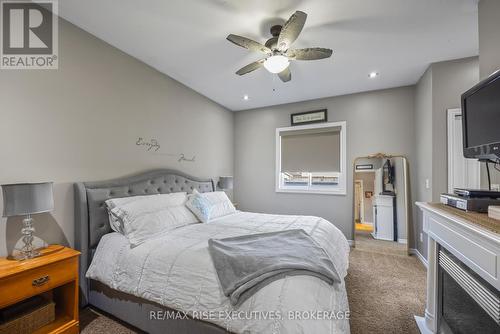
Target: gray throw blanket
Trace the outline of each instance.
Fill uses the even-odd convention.
[[[232,305],[239,305],[260,289],[274,281],[285,276],[298,275],[308,275],[317,277],[331,284],[341,281],[339,274],[323,248],[319,247],[305,231],[301,229],[241,236],[223,239],[209,239],[208,246],[224,294],[229,297]]]

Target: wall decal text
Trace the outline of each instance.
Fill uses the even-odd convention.
[[[161,147],[157,140],[156,139],[152,139],[149,141],[144,140],[142,137],[139,137],[135,144],[138,146],[143,146],[145,147],[147,151],[153,151],[153,149],[156,153]]]

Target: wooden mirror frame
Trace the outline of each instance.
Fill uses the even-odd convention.
[[[355,181],[356,165],[357,161],[364,159],[381,159],[402,158],[404,161],[403,165],[404,167],[404,172],[406,181],[404,186],[405,192],[405,210],[406,228],[407,238],[406,249],[407,255],[411,255],[410,248],[410,244],[413,242],[410,227],[411,226],[410,222],[413,220],[411,215],[412,209],[410,185],[409,163],[406,156],[398,154],[387,154],[379,152],[371,155],[360,157],[355,157],[353,164],[353,173],[352,188],[353,192],[352,203],[352,247],[356,248],[355,247],[356,243],[355,231],[355,199]]]

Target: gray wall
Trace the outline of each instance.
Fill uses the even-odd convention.
[[[378,152],[401,154],[408,156],[411,164],[414,159],[413,131],[414,87],[398,88],[329,98],[244,111],[235,113],[235,199],[240,209],[260,212],[314,215],[324,217],[341,229],[348,239],[352,239],[353,219],[352,213],[353,201],[353,163],[355,158]],[[347,151],[348,189],[347,196],[306,194],[275,193],[275,128],[290,126],[290,113],[327,108],[329,121],[347,121]]]
[[[433,82],[432,86],[433,92],[432,98],[433,102],[432,132],[432,197],[433,201],[439,201],[440,194],[447,191],[447,109],[456,108],[461,108],[461,94],[466,91],[479,82],[479,62],[478,57],[468,58],[436,63],[432,64],[432,78]]]
[[[415,140],[417,160],[416,166],[417,170],[417,178],[413,184],[416,189],[416,201],[426,202],[431,201],[439,201],[439,195],[447,190],[447,109],[460,108],[461,104],[460,95],[479,81],[479,64],[477,56],[463,59],[434,63],[427,70],[417,84],[415,98]],[[414,215],[416,223],[414,224],[417,250],[427,258],[427,237],[424,233],[422,243],[419,238],[422,231],[422,219],[421,212],[414,207]],[[429,188],[425,187],[426,178],[430,183]]]
[[[412,184],[415,194],[414,201],[418,201],[427,202],[432,201],[432,189],[426,187],[425,180],[432,181],[432,83],[432,67],[430,66],[426,71],[417,84],[415,92],[415,113],[414,117],[415,131],[415,140],[416,162],[409,168],[413,167],[412,180]],[[426,257],[427,255],[427,241],[422,234],[422,213],[415,207],[413,211],[414,222],[413,226],[415,239],[415,246],[418,251]]]
[[[414,117],[415,125],[415,140],[417,160],[415,164],[416,170],[417,182],[413,184],[417,191],[417,199],[424,201],[432,201],[432,191],[430,187],[426,187],[425,180],[432,181],[432,149],[433,133],[432,129],[433,113],[433,81],[432,66],[430,66],[418,82],[416,86],[415,103],[415,113]]]
[[[201,177],[214,177],[233,174],[233,113],[184,86],[63,20],[59,20],[60,24],[60,70],[0,71],[0,153],[0,183],[40,181],[50,180],[55,182],[55,210],[50,214],[36,215],[36,234],[48,242],[72,244],[74,227],[72,182],[89,181],[116,177],[148,169],[160,167],[175,168]],[[20,236],[20,218],[0,219],[0,255],[4,255],[13,248]],[[149,153],[134,144],[138,137],[158,139],[162,148],[156,153]],[[177,162],[177,157],[166,154],[184,152],[188,158],[196,154],[196,163]]]
[[[496,0],[481,0],[479,3],[479,47],[480,69],[480,76],[483,80],[492,73],[500,68],[500,45],[499,41],[500,25],[500,1]]]

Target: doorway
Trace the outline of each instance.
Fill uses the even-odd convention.
[[[359,224],[364,222],[364,203],[362,194],[363,192],[363,181],[361,180],[356,179],[355,182],[355,209],[356,207],[355,214],[355,222]]]
[[[362,171],[354,173],[355,185],[354,193],[355,199],[355,231],[373,232],[373,199],[375,175],[374,171]]]

